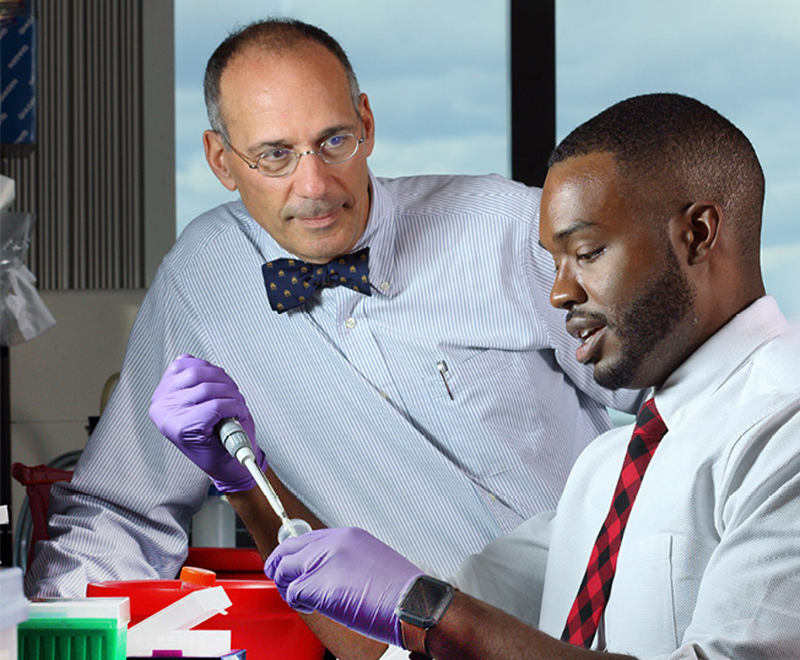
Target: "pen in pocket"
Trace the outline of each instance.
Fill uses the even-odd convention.
[[[441,360],[437,363],[437,367],[441,375],[448,394],[451,400],[454,400],[453,394],[449,385],[447,378],[447,374],[448,370],[446,362]]]

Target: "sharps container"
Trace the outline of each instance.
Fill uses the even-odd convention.
[[[231,649],[246,649],[246,660],[322,660],[326,650],[296,612],[283,601],[274,583],[265,579],[257,580],[216,579],[214,586],[223,587],[231,603],[226,615],[218,614],[195,626],[195,630],[231,630]],[[113,581],[90,583],[87,588],[87,596],[94,597],[124,596],[130,598],[132,626],[149,617],[187,595],[191,590],[180,580],[168,580]]]
[[[0,573],[0,613],[0,660],[17,660],[17,646],[18,625],[22,623],[28,619],[28,602],[23,593],[23,577],[20,568],[1,568]]]

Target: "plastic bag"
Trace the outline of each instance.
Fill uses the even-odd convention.
[[[16,213],[1,211],[0,216],[0,344],[10,346],[31,340],[54,325],[56,321],[44,304],[35,287],[36,278],[24,264],[29,245],[29,237],[35,215],[27,213]]]

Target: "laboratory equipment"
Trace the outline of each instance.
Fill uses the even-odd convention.
[[[247,650],[247,660],[323,660],[325,649],[297,612],[287,605],[273,582],[265,579],[255,580],[218,579],[213,586],[222,586],[231,602],[227,615],[218,614],[195,626],[192,630],[231,630],[231,648]],[[192,592],[188,590],[180,579],[167,580],[143,580],[92,582],[87,585],[87,596],[91,599],[99,597],[128,597],[130,601],[130,625],[134,626]]]
[[[298,536],[311,530],[310,524],[301,519],[290,519],[279,497],[256,462],[250,439],[238,420],[231,418],[225,418],[218,426],[217,430],[221,441],[226,450],[248,470],[264,495],[273,510],[280,519],[282,523],[278,536],[279,543],[291,536]]]
[[[126,660],[127,628],[130,617],[130,606],[128,597],[116,596],[89,599],[83,598],[33,598],[29,604],[29,619],[18,625],[18,660],[35,660],[68,658],[72,660]]]
[[[179,651],[185,656],[223,656],[231,651],[231,631],[227,629],[219,630],[215,629],[191,630],[196,626],[219,614],[226,614],[232,603],[223,587],[216,586],[194,590],[184,591],[186,595],[148,617],[142,621],[132,625],[128,631],[127,650],[127,657],[144,657],[153,656],[155,651]]]
[[[192,518],[191,525],[191,542],[193,546],[204,547],[226,547],[231,548],[236,546],[236,512],[223,493],[212,484],[209,488],[207,499],[203,506]]]

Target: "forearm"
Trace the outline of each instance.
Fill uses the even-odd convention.
[[[583,660],[632,660],[627,656],[590,651],[564,643],[527,625],[505,612],[460,592],[456,592],[453,601],[439,624],[427,632],[427,642],[430,656],[439,660]]]
[[[311,614],[300,614],[304,621],[326,648],[339,660],[376,660],[381,657],[388,647],[384,644],[366,637],[345,627],[318,613]]]
[[[346,628],[319,614],[300,614],[304,621],[328,650],[340,660],[377,660],[386,650],[386,645],[367,638]],[[267,557],[277,544],[277,537],[281,522],[257,486],[247,491],[226,494],[228,499],[246,526],[254,540],[263,559]],[[300,518],[307,521],[314,529],[324,528],[324,524],[306,508],[277,478],[270,468],[266,473],[267,478],[280,498],[290,518]]]

